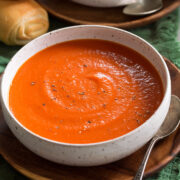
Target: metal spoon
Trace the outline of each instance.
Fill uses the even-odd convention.
[[[151,14],[161,9],[163,6],[162,0],[140,0],[136,3],[134,3],[127,6],[123,9],[123,13],[129,15],[141,16]]]
[[[158,131],[152,139],[146,152],[143,160],[139,168],[135,177],[134,176],[134,180],[141,180],[143,176],[144,171],[148,160],[149,156],[154,145],[157,141],[165,137],[170,135],[171,133],[175,131],[178,126],[180,122],[180,100],[177,96],[173,95],[171,97],[171,102],[168,114],[167,115],[165,120]]]

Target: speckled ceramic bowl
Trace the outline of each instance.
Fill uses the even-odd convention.
[[[134,3],[138,1],[139,0],[72,0],[72,1],[83,5],[95,7],[104,7],[102,8],[113,7],[122,6]]]
[[[152,46],[142,39],[126,31],[119,29],[110,27],[94,25],[83,25],[81,26],[76,26],[65,28],[50,32],[32,41],[19,50],[11,60],[5,70],[1,84],[1,103],[4,116],[9,127],[14,134],[25,146],[38,155],[52,161],[68,165],[83,166],[101,165],[115,161],[127,156],[136,151],[152,138],[159,128],[164,120],[169,108],[170,101],[171,87],[170,76],[166,64],[161,56]],[[158,71],[163,83],[164,91],[164,97],[159,107],[151,117],[142,125],[129,133],[114,139],[98,143],[84,144],[70,144],[53,141],[42,137],[32,132],[25,127],[14,117],[9,108],[8,99],[9,89],[12,81],[17,71],[23,63],[36,53],[45,48],[64,41],[73,40],[76,39],[97,39],[108,40],[122,44],[135,50],[146,57]]]

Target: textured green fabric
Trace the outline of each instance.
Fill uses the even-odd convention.
[[[174,11],[174,12],[154,23],[149,25],[142,28],[137,28],[130,31],[140,36],[145,39],[153,45],[154,45],[157,50],[163,55],[169,59],[180,68],[180,42],[177,41],[177,35],[178,25],[179,15],[178,17],[179,12],[178,10]]]
[[[140,36],[145,39],[157,48],[161,54],[168,58],[180,68],[180,44],[177,40],[178,20],[179,20],[178,15],[178,10],[175,10],[175,11],[167,16],[156,22],[147,26],[135,29],[133,29],[130,31]],[[176,180],[180,179],[180,155],[179,155],[161,171],[152,177],[150,177],[146,180]],[[28,179],[20,174],[16,171],[0,156],[0,180],[24,180]],[[4,69],[9,60],[20,47],[16,46],[7,46],[2,43],[0,43],[0,72],[3,72]],[[52,17],[50,17],[50,23],[51,21],[50,30],[51,30],[71,25],[69,24],[64,22],[56,19]]]

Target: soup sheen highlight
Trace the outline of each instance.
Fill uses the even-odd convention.
[[[9,94],[9,105],[11,110],[20,123],[33,132],[43,137],[53,140],[68,143],[93,143],[112,139],[125,134],[135,129],[147,120],[155,111],[161,103],[163,95],[163,90],[162,83],[158,74],[152,65],[143,56],[131,49],[122,45],[107,41],[91,39],[93,40],[77,40],[65,42],[52,46],[39,52],[26,61],[20,68],[13,79]]]

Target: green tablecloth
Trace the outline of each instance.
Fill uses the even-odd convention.
[[[176,10],[175,11],[167,16],[156,22],[147,26],[130,30],[132,32],[140,36],[148,41],[157,48],[160,53],[169,59],[180,68],[180,42],[177,41],[177,36],[179,16],[178,14],[179,12],[180,11]],[[176,180],[180,179],[180,155],[179,155],[170,163],[163,169],[157,174],[152,177],[148,178],[148,180]],[[0,180],[24,180],[28,179],[20,174],[15,170],[0,156]],[[17,46],[7,46],[2,43],[0,43],[0,72],[2,72],[12,56],[21,48]],[[50,30],[52,30],[71,25],[71,24],[66,23],[57,19],[53,17],[50,17]]]

